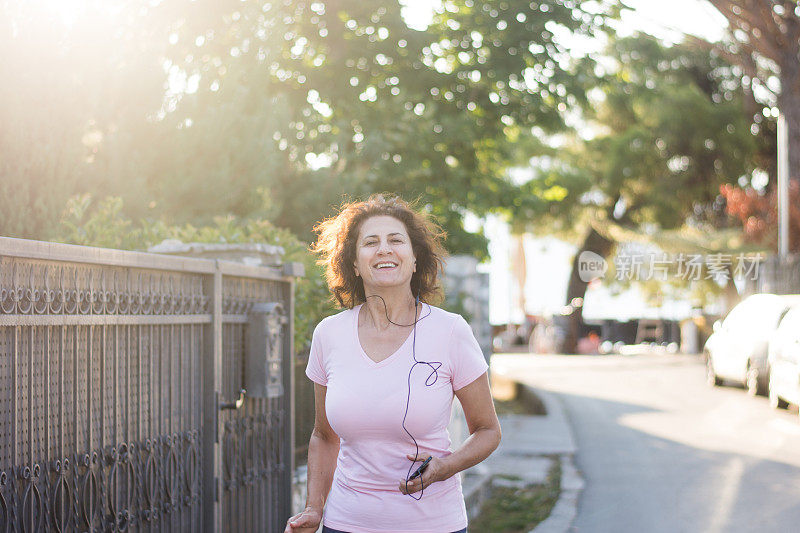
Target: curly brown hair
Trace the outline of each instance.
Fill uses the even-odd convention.
[[[311,251],[322,256],[317,262],[325,267],[326,280],[333,297],[341,307],[351,308],[365,301],[363,280],[355,274],[355,267],[358,233],[363,222],[369,218],[384,215],[394,217],[406,226],[416,260],[416,272],[412,275],[411,284],[412,293],[419,296],[420,300],[431,303],[440,301],[442,295],[438,280],[447,254],[442,244],[445,234],[438,224],[430,217],[395,195],[374,194],[364,201],[346,203],[341,206],[338,214],[317,224],[314,229],[319,238],[311,247]]]

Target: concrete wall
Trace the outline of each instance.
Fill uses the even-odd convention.
[[[489,274],[477,271],[478,260],[470,256],[458,255],[448,258],[443,279],[447,307],[451,310],[461,313],[471,326],[487,360],[492,350],[492,339],[491,326],[489,322]]]

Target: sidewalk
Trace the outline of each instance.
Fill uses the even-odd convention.
[[[575,441],[559,399],[550,393],[525,386],[525,394],[534,394],[544,403],[547,415],[542,416],[520,415],[500,415],[503,438],[499,448],[483,463],[465,474],[463,481],[468,510],[473,513],[491,490],[492,482],[495,486],[515,483],[497,476],[513,476],[521,478],[523,484],[544,484],[554,460],[552,456],[557,456],[561,464],[560,496],[549,517],[534,529],[533,533],[563,533],[568,531],[576,515],[578,498],[584,484],[573,463],[573,457],[576,451]]]

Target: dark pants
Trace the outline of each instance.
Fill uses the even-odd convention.
[[[348,533],[343,531],[333,529],[323,525],[322,533]],[[467,529],[465,527],[464,529],[454,532],[452,533],[466,533]]]

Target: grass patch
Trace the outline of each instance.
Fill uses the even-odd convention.
[[[499,474],[494,476],[494,478],[507,480],[510,481],[521,481],[522,479],[521,477],[516,475],[503,474]]]
[[[482,533],[490,531],[494,533],[527,533],[549,516],[558,499],[560,492],[560,481],[561,473],[560,462],[556,456],[553,466],[548,473],[547,482],[543,485],[536,485],[523,488],[517,488],[497,487],[493,488],[491,497],[483,504],[480,515],[469,523],[468,533]]]

